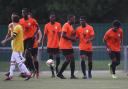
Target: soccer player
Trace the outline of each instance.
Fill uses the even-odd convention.
[[[19,16],[18,15],[14,15],[12,16],[13,24],[13,28],[11,32],[11,36],[6,39],[5,39],[1,42],[4,46],[5,44],[5,43],[11,40],[13,41],[11,41],[12,51],[13,51],[12,54],[10,64],[11,62],[10,67],[9,76],[6,76],[8,77],[4,80],[11,80],[12,79],[15,68],[15,65],[18,64],[19,68],[19,69],[22,73],[24,70],[24,74],[26,74],[26,79],[24,80],[29,80],[31,78],[31,74],[30,73],[26,67],[24,63],[25,60],[23,56],[22,57],[23,50],[24,52],[23,39],[23,31],[22,27],[19,23]]]
[[[17,15],[14,11],[11,16],[11,20],[12,22],[8,25],[8,31],[5,37],[5,39],[4,40],[8,39],[9,37],[11,37],[11,34],[13,32],[13,29],[14,29],[14,21],[13,21],[14,20],[13,18],[15,15]],[[24,71],[20,70],[21,73],[20,76],[24,76]],[[7,76],[9,76],[10,72],[7,72],[5,75]],[[18,66],[19,67],[19,66]],[[19,69],[20,69],[20,68]]]
[[[24,54],[26,59],[25,63],[27,67],[31,70],[31,68],[33,72],[36,72],[35,66],[37,66],[32,63],[32,60],[34,60],[31,52],[33,52],[31,50],[33,49],[34,41],[36,36],[38,32],[39,27],[37,22],[34,18],[30,17],[29,16],[29,12],[27,8],[23,8],[22,10],[22,14],[23,18],[20,19],[20,24],[22,25],[24,33],[24,45],[25,49],[24,50]]]
[[[65,60],[58,74],[57,75],[58,77],[62,79],[66,79],[63,75],[64,70],[65,70],[69,63],[70,63],[71,73],[71,77],[69,78],[73,79],[77,79],[76,78],[74,74],[75,68],[75,62],[73,52],[74,54],[72,44],[76,39],[75,38],[75,32],[72,25],[73,24],[75,20],[75,16],[73,15],[69,15],[68,17],[68,21],[63,25],[62,30],[60,41],[59,46],[61,50],[63,55],[65,56]]]
[[[109,65],[110,67],[110,71],[112,75],[112,78],[117,78],[115,71],[116,71],[116,67],[120,64],[120,55],[121,57],[120,53],[121,49],[121,45],[123,37],[123,31],[122,30],[120,21],[116,20],[114,20],[112,24],[112,27],[109,29],[108,30],[105,34],[104,37],[104,39],[103,39],[106,45],[107,49],[107,50],[112,61]]]
[[[56,18],[55,14],[51,14],[49,18],[50,20],[51,21],[47,23],[44,28],[44,35],[43,39],[42,44],[43,45],[46,38],[47,36],[47,50],[49,57],[49,59],[53,59],[51,60],[55,59],[56,61],[56,66],[55,70],[56,68],[56,73],[58,73],[58,67],[60,63],[59,47],[59,43],[61,28],[61,24],[58,22],[56,22]],[[50,68],[52,73],[52,77],[55,77],[54,70],[54,68],[51,64]]]
[[[94,32],[93,27],[87,24],[85,18],[85,16],[81,16],[80,19],[80,23],[81,25],[77,28],[76,33],[76,38],[79,39],[79,47],[80,53],[81,63],[81,67],[83,74],[83,79],[86,79],[87,78],[86,73],[86,65],[85,60],[88,59],[88,78],[92,78],[91,69],[92,71],[92,41],[94,37]]]
[[[39,63],[37,59],[38,49],[40,42],[41,44],[42,34],[40,30],[38,30],[38,32],[35,38],[33,47],[31,51],[31,56],[32,54],[33,60],[32,61],[34,65],[36,70],[34,74],[33,73],[33,77],[34,77],[36,73],[36,78],[40,77],[39,76]]]

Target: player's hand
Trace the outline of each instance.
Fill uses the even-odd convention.
[[[106,48],[108,52],[111,52],[110,48],[106,47],[108,48]]]
[[[41,42],[41,40],[36,41],[38,42],[39,45]]]
[[[2,40],[4,41],[1,41],[1,43],[4,47],[5,46],[6,40]]]

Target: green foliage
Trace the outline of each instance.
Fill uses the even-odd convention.
[[[21,13],[21,9],[25,7],[32,9],[32,11],[34,15],[40,23],[44,23],[48,21],[49,12],[50,13],[54,11],[56,12],[59,18],[62,18],[61,22],[65,21],[65,17],[69,14],[73,13],[74,14],[78,17],[81,15],[85,15],[86,16],[88,21],[91,22],[110,22],[115,18],[120,20],[124,22],[128,21],[127,12],[128,10],[127,5],[128,1],[126,0],[38,0],[34,1],[30,0],[0,0],[0,24],[7,24],[9,21],[10,16],[13,11],[17,11],[20,15]]]

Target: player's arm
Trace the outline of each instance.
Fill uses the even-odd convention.
[[[76,37],[75,36],[69,37],[66,35],[66,32],[62,32],[62,37],[66,39],[74,42],[75,40],[76,42]]]
[[[35,32],[33,37],[35,38],[37,36],[38,32],[39,29],[40,31],[40,28],[36,20],[33,18],[33,26],[37,27],[36,28],[36,32]]]
[[[107,51],[110,52],[111,50],[107,44],[108,36],[108,32],[106,32],[103,38],[103,41],[105,44]]]
[[[38,36],[39,34],[38,42],[40,45],[42,37],[42,33],[39,29],[38,32]]]
[[[8,31],[5,37],[5,39],[6,39],[11,36],[11,32],[12,24],[11,22],[8,26]]]
[[[13,35],[10,37],[9,37],[1,42],[1,43],[3,46],[9,41],[13,40],[17,35],[17,33],[13,32]]]

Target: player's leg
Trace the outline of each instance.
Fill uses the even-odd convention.
[[[52,76],[50,77],[55,77],[54,68],[51,64],[50,66],[50,69],[52,73]],[[53,61],[53,53],[51,52],[49,52],[49,59],[52,59]],[[50,50],[49,49],[49,51],[50,51]]]
[[[11,80],[13,76],[15,68],[16,63],[15,56],[15,52],[12,52],[11,60],[10,63],[10,67],[8,75],[5,75],[8,77],[4,80]]]
[[[92,72],[91,74],[92,68],[92,52],[87,52],[88,60],[88,78],[92,78]]]
[[[32,60],[31,51],[33,47],[33,39],[31,38],[27,39],[24,41],[24,46],[25,50],[24,54],[26,59],[25,64],[27,67],[27,69],[28,67],[30,71],[35,72],[35,68],[33,63]]]
[[[57,75],[58,77],[62,79],[66,79],[63,75],[63,73],[67,67],[70,62],[70,60],[67,55],[66,57],[65,55],[65,59],[64,63],[63,63],[61,68]]]
[[[24,59],[21,52],[19,53],[18,51],[16,56],[15,57],[17,65],[18,63],[19,69],[20,70],[24,71],[24,74],[26,74],[26,80],[29,80],[31,78],[31,74],[25,65],[22,60]]]
[[[56,73],[57,75],[59,70],[58,69],[60,62],[60,56],[58,52],[55,57],[57,58],[55,58],[56,60]]]
[[[85,62],[86,56],[84,51],[80,51],[80,55],[81,63],[81,68],[83,75],[83,79],[84,79],[88,78],[86,76],[86,63]]]
[[[116,72],[116,68],[120,63],[120,55],[121,57],[120,52],[115,52],[115,59],[116,65],[115,70]],[[115,72],[115,74],[116,74],[116,73]]]
[[[117,67],[120,63],[121,56],[120,52],[116,52],[116,63],[117,61],[116,65]]]
[[[74,75],[75,69],[75,62],[74,55],[72,54],[70,54],[69,59],[70,57],[69,61],[70,59],[70,65],[71,73],[71,77],[69,78],[73,79],[77,79],[78,78]]]
[[[110,67],[112,71],[112,78],[117,78],[115,74],[116,66],[117,65],[116,62],[116,58],[115,51],[114,53],[113,51],[109,53],[110,57],[112,61]]]
[[[70,57],[67,50],[63,49],[62,48],[62,53],[65,57],[65,59],[64,63],[63,63],[61,68],[57,75],[57,77],[61,78],[62,79],[66,79],[63,75],[63,73],[67,67],[70,62]]]
[[[33,62],[36,72],[35,70],[36,74],[36,78],[40,77],[39,76],[39,63],[37,59],[38,48],[33,48],[31,53],[32,53],[33,58]]]

